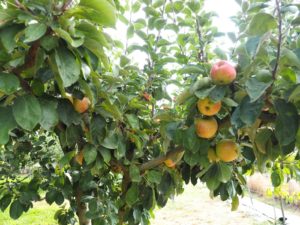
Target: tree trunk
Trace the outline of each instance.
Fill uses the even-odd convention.
[[[76,201],[77,209],[76,213],[78,217],[80,225],[91,225],[91,220],[87,219],[85,215],[87,211],[87,207],[86,203],[81,202],[82,192],[80,189],[80,188],[77,187],[75,191],[76,197],[75,195]]]

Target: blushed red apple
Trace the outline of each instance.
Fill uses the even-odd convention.
[[[236,71],[234,67],[228,62],[224,60],[221,60],[213,65],[210,72],[210,76],[212,80],[215,84],[223,85],[230,84],[236,77]]]

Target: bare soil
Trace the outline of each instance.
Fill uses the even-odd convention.
[[[255,225],[270,224],[267,222],[258,222],[257,220],[241,207],[236,211],[232,212],[230,203],[221,201],[219,198],[210,199],[209,192],[205,187],[201,186],[187,186],[184,193],[176,197],[168,202],[166,207],[155,211],[155,218],[151,221],[151,225]]]

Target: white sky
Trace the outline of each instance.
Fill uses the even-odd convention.
[[[220,32],[235,32],[236,30],[234,23],[230,19],[231,16],[235,15],[239,8],[235,0],[205,0],[205,7],[206,11],[215,11],[218,16],[213,19],[213,25],[217,27]],[[125,44],[126,40],[126,36],[127,28],[123,23],[119,22],[116,30],[110,29],[107,30],[109,34],[111,34],[113,38],[119,40]],[[229,49],[234,44],[226,37],[219,38],[215,41],[215,45],[219,47],[224,51],[229,51]],[[134,51],[131,55],[132,60],[137,62],[141,68],[145,63],[147,57],[145,54],[139,51]],[[141,43],[140,39],[135,37],[129,40],[129,45],[133,43]],[[170,35],[173,36],[175,35]]]
[[[239,7],[235,0],[206,0],[205,3],[205,9],[209,11],[214,11],[219,16],[213,20],[214,24],[214,25],[218,27],[219,31],[224,32],[236,31],[235,30],[234,24],[230,21],[230,17],[235,15],[239,9]]]

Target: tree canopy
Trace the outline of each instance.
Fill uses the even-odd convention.
[[[213,196],[219,196],[223,200],[231,199],[233,211],[238,207],[239,196],[243,196],[243,187],[246,183],[245,176],[250,175],[255,171],[269,172],[274,189],[279,188],[287,178],[299,178],[300,118],[300,69],[299,4],[289,0],[236,0],[241,10],[231,18],[238,28],[238,32],[221,33],[212,24],[213,13],[204,11],[204,0],[77,0],[2,0],[0,4],[0,204],[1,211],[8,209],[12,218],[17,219],[31,208],[34,202],[45,200],[49,204],[62,205],[55,216],[59,224],[99,225],[104,224],[147,224],[156,206],[164,208],[169,198],[184,192],[183,184],[204,182]],[[127,41],[123,43],[106,29],[116,29],[117,24],[127,27]],[[228,51],[217,45],[216,38],[227,35],[236,46]],[[135,51],[146,59],[142,67],[137,64]],[[173,95],[168,90],[171,85],[179,90]]]

